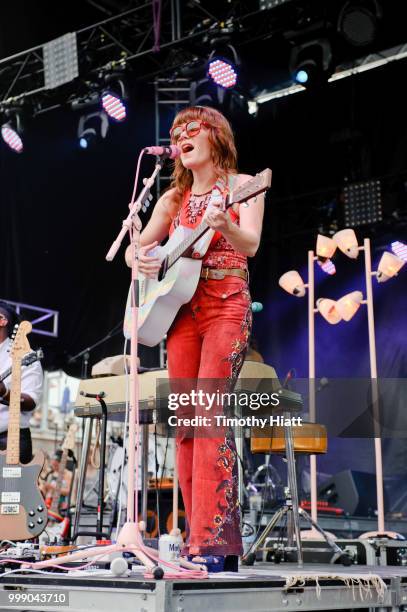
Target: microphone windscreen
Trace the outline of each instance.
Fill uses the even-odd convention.
[[[170,157],[170,159],[175,159],[181,156],[181,150],[178,146],[174,145],[170,145],[171,152]]]

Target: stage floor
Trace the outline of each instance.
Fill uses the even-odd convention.
[[[238,574],[211,575],[209,579],[197,581],[187,580],[146,580],[137,571],[127,578],[110,577],[106,572],[98,574],[84,572],[80,575],[64,575],[12,574],[0,577],[0,610],[36,610],[82,612],[92,610],[100,612],[210,612],[276,612],[297,610],[312,611],[378,609],[395,611],[407,605],[407,567],[353,566],[347,568],[337,565],[306,564],[302,570],[294,564],[275,565],[258,563],[253,567],[240,569]],[[17,595],[46,593],[51,591],[67,595],[64,605],[29,603],[10,604],[10,599]]]

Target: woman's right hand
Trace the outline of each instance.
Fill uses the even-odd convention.
[[[147,255],[147,253],[158,245],[157,240],[152,243],[139,248],[138,270],[144,275],[150,278],[156,278],[161,266],[161,261],[159,257],[151,256]],[[125,257],[127,265],[131,266],[131,250],[129,245],[126,251]]]

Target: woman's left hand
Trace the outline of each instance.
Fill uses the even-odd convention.
[[[211,229],[217,230],[221,233],[228,230],[232,223],[230,216],[227,212],[223,212],[220,208],[215,205],[210,205],[205,213],[204,218]]]

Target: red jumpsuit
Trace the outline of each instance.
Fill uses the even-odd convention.
[[[204,379],[205,389],[223,386],[223,390],[231,391],[241,369],[246,351],[252,323],[251,300],[246,279],[227,275],[223,280],[201,278],[196,291],[190,302],[181,308],[168,333],[167,341],[169,379],[184,379],[179,382],[183,391],[193,381],[202,387],[202,381],[197,383],[197,379]],[[177,461],[179,478],[189,529],[189,539],[182,554],[223,555],[239,555],[243,553],[240,531],[240,513],[238,501],[238,466],[233,434],[227,427],[213,427],[209,429],[201,428],[192,435],[181,428],[177,433]],[[212,269],[236,269],[247,270],[247,258],[234,249],[221,234],[216,233],[203,260],[203,266]],[[181,209],[172,224],[171,231],[179,224],[192,228],[199,224],[210,199],[210,193],[201,196],[191,195],[189,191],[184,197]],[[234,223],[239,223],[239,216],[230,208],[229,213]],[[214,415],[198,407],[195,414]],[[181,414],[178,408],[177,417]]]

